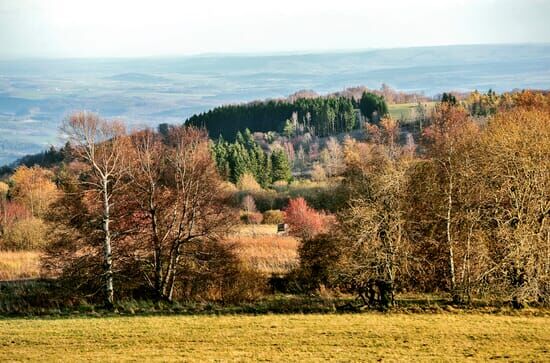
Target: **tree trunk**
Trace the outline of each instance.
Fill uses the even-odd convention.
[[[447,202],[446,229],[446,233],[448,248],[449,265],[449,269],[451,284],[451,291],[453,295],[453,301],[456,297],[456,281],[454,259],[454,254],[453,243],[451,233],[451,224],[453,196],[453,179],[452,175],[451,162],[449,157],[449,176]]]
[[[172,301],[172,298],[175,281],[176,267],[179,260],[179,246],[172,248],[169,257],[169,262],[166,271],[165,275],[163,276],[162,297],[168,301]]]
[[[162,260],[162,249],[160,237],[159,238],[156,210],[153,202],[150,199],[150,213],[152,221],[153,244],[154,257],[153,255],[154,263],[154,286],[156,297],[158,300],[162,299],[163,293],[163,287]]]
[[[105,287],[105,306],[110,309],[112,309],[114,305],[114,295],[113,280],[112,259],[111,237],[110,228],[110,207],[109,203],[108,178],[103,178],[103,193],[104,215],[103,220],[104,242],[103,248],[104,250],[104,265]]]

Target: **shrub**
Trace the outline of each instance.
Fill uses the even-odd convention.
[[[319,234],[313,238],[304,240],[300,246],[298,251],[300,259],[300,266],[298,275],[298,279],[302,288],[309,290],[316,289],[322,286],[330,286],[333,279],[333,272],[337,267],[337,263],[339,256],[339,245],[337,239],[333,235],[327,234]]]
[[[268,190],[270,191],[265,191],[254,193],[255,200],[257,209],[262,212],[267,210],[276,209],[280,209],[287,204],[288,198],[273,190]]]
[[[304,198],[300,197],[295,199],[291,199],[288,206],[284,211],[285,216],[284,221],[289,224],[291,234],[300,238],[303,240],[310,239],[316,236],[317,234],[327,232],[334,218],[321,212],[319,212],[308,206]]]
[[[256,206],[254,199],[251,195],[246,195],[243,199],[241,205],[242,203],[242,210],[248,213],[252,213],[257,211]]]
[[[311,179],[314,181],[319,182],[326,181],[327,179],[327,175],[325,169],[318,163],[314,163],[311,173]]]
[[[262,223],[263,217],[262,213],[256,212],[243,212],[240,217],[243,222],[247,224],[258,224]]]
[[[18,220],[12,225],[4,231],[2,248],[12,250],[34,250],[42,248],[46,243],[46,227],[44,222],[38,218],[31,217],[29,218]]]
[[[278,190],[285,190],[288,186],[288,181],[284,180],[278,180],[273,183],[274,188]]]
[[[229,194],[234,194],[238,192],[239,190],[236,185],[228,181],[224,181],[223,183],[222,181],[222,187],[221,185],[222,190],[223,190]]]
[[[179,300],[198,300],[232,302],[250,301],[256,299],[265,293],[267,280],[258,273],[243,266],[236,254],[235,246],[212,241],[189,246],[186,252],[193,257],[183,267],[177,279],[175,298]]]
[[[248,173],[244,173],[240,178],[237,183],[237,188],[242,191],[261,191],[262,189],[260,185],[256,180],[253,175],[252,175]]]
[[[280,210],[268,210],[263,213],[263,222],[261,223],[268,224],[277,224],[284,223],[284,213]]]
[[[5,199],[8,194],[9,190],[9,185],[5,183],[0,181],[0,200],[1,200]]]

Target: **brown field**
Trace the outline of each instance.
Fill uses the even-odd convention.
[[[277,225],[263,225],[246,225],[240,226],[237,232],[229,239],[228,243],[234,243],[238,254],[247,265],[258,271],[269,275],[273,273],[278,274],[287,272],[297,265],[297,250],[299,241],[293,237],[277,235]],[[40,277],[40,253],[35,251],[0,251],[0,281]]]
[[[258,224],[256,225],[251,224],[247,225],[239,225],[234,236],[246,236],[251,237],[268,235],[269,236],[277,236],[277,225],[273,224]]]
[[[240,257],[247,265],[260,272],[267,274],[279,274],[287,272],[297,265],[297,250],[298,242],[295,238],[287,236],[265,236],[250,237],[244,236],[235,238],[231,240],[236,246],[237,252]]]
[[[445,362],[468,361],[548,361],[550,357],[550,317],[503,316],[468,314],[369,314],[320,315],[204,316],[123,317],[40,319],[0,319],[0,361],[183,361],[278,361],[282,362],[353,361],[422,361]]]
[[[0,281],[40,277],[40,253],[35,251],[0,251]]]
[[[239,231],[229,239],[228,243],[234,243],[238,254],[241,258],[243,262],[252,268],[264,274],[279,274],[287,272],[297,266],[298,260],[297,250],[299,241],[293,237],[289,236],[277,235],[277,225],[246,225],[240,227]]]

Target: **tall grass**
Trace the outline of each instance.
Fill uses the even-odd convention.
[[[271,224],[249,224],[245,225],[238,226],[237,233],[233,236],[239,237],[244,236],[249,237],[266,236],[277,236],[277,225]]]
[[[298,265],[298,256],[297,252],[299,241],[292,237],[273,234],[250,234],[245,233],[232,236],[227,243],[234,243],[237,254],[246,265],[251,268],[266,275],[286,273]],[[255,227],[265,227],[260,225]]]
[[[285,273],[297,265],[297,254],[298,242],[294,237],[277,235],[277,225],[242,225],[233,236],[228,239],[227,243],[233,243],[241,260],[250,267],[267,275]],[[34,251],[0,251],[0,281],[24,279],[41,277],[40,252]]]
[[[29,278],[36,278],[40,277],[40,253],[35,251],[0,251],[0,281],[13,280]]]

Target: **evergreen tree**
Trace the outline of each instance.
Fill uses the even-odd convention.
[[[359,103],[359,107],[362,114],[372,123],[385,116],[388,112],[388,108],[384,98],[375,94],[367,92],[364,92]],[[376,113],[377,117],[374,117]]]
[[[290,181],[292,177],[291,171],[290,164],[283,150],[278,149],[273,151],[271,155],[272,173],[272,178],[273,182],[280,180]]]
[[[238,181],[242,175],[249,171],[249,161],[248,154],[246,150],[242,144],[237,142],[231,145],[229,156],[230,176],[230,180],[234,183],[238,182]]]
[[[455,96],[450,93],[445,93],[445,91],[442,95],[441,102],[443,103],[447,103],[454,106],[455,105],[457,105],[457,100]]]

